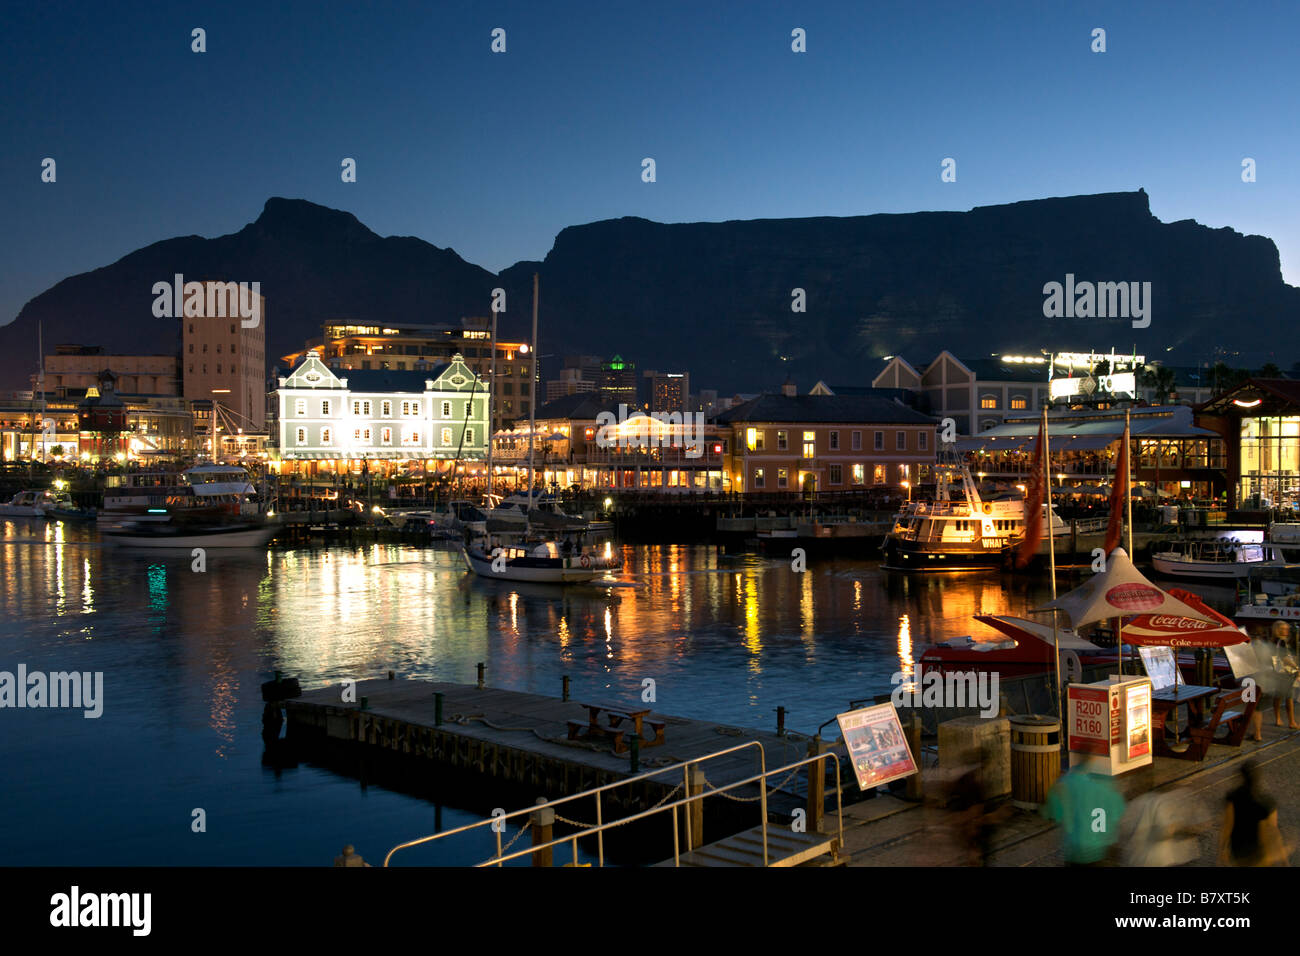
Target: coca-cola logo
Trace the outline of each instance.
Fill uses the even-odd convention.
[[[1214,623],[1173,615],[1153,615],[1147,620],[1147,625],[1155,629],[1165,629],[1177,631],[1183,631],[1209,629],[1216,627]]]
[[[1107,590],[1105,598],[1110,605],[1119,609],[1129,611],[1143,611],[1159,607],[1164,601],[1164,594],[1154,587],[1140,583],[1119,584]]]

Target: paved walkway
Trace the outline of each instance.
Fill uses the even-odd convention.
[[[1214,744],[1202,763],[1157,757],[1152,766],[1116,778],[1116,783],[1129,801],[1150,789],[1178,790],[1208,825],[1200,837],[1201,853],[1196,865],[1215,865],[1224,797],[1239,781],[1238,765],[1250,755],[1257,761],[1260,788],[1278,804],[1281,830],[1292,851],[1293,862],[1300,862],[1300,732],[1274,727],[1271,712],[1266,714],[1262,743],[1246,742],[1239,749]],[[932,799],[917,805],[886,795],[844,809],[845,849],[851,855],[850,866],[955,866],[976,864],[972,852],[955,831],[956,814],[939,808]],[[1005,822],[998,828],[992,843],[991,866],[1062,866],[1059,834],[1054,825],[1029,812],[1011,809]],[[941,779],[937,768],[926,768],[927,794],[938,793]]]

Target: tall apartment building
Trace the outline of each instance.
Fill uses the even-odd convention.
[[[689,373],[663,373],[648,369],[643,374],[647,387],[646,399],[649,403],[651,411],[682,411],[689,410],[690,393],[689,386]]]
[[[182,316],[182,395],[194,402],[217,402],[244,432],[263,432],[266,426],[265,297],[258,295],[254,314],[260,318],[255,326],[245,327],[241,316],[237,290],[232,291],[228,284],[205,282],[204,316]]]
[[[634,363],[625,360],[617,354],[607,362],[602,363],[599,391],[606,402],[614,404],[625,403],[630,407],[635,407],[638,402],[636,367]]]

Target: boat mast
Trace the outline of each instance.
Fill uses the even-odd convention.
[[[531,510],[534,504],[534,449],[536,426],[536,391],[538,308],[538,290],[539,276],[534,272],[532,319],[532,343],[531,348],[533,373],[530,377],[530,403],[529,460],[529,474],[527,494],[528,498],[528,506],[525,512],[525,533],[528,532]]]
[[[485,505],[490,508],[492,504],[491,497],[493,490],[492,452],[493,440],[493,431],[495,416],[495,405],[497,386],[496,364],[497,352],[497,319],[498,315],[494,302],[492,312],[491,343],[491,367],[488,393],[487,438],[487,495],[485,499]]]

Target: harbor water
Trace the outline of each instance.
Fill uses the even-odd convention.
[[[563,674],[571,677],[573,699],[638,700],[653,680],[656,712],[750,727],[775,728],[777,706],[786,707],[788,728],[809,734],[855,700],[890,691],[892,674],[909,671],[917,649],[934,640],[985,631],[972,614],[1022,613],[1045,597],[1047,581],[997,573],[914,579],[886,573],[873,560],[814,563],[800,573],[786,560],[724,555],[709,546],[626,546],[618,586],[513,585],[469,576],[457,551],[394,543],[208,552],[202,571],[188,552],[146,552],[105,548],[93,528],[18,519],[1,521],[0,671],[103,673],[100,717],[72,709],[4,708],[0,753],[7,767],[0,826],[8,862],[19,865],[326,865],[346,842],[376,865],[395,843],[476,819],[452,792],[438,792],[436,801],[394,792],[306,762],[278,769],[263,764],[261,683],[280,671],[313,688],[387,674],[472,683],[483,661],[488,685],[559,697]],[[491,851],[485,844],[419,861],[466,864]]]

